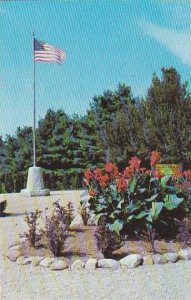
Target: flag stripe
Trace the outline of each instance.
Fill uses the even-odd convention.
[[[57,48],[44,42],[34,39],[34,58],[35,62],[57,62],[59,63],[66,58],[66,55],[65,51]]]

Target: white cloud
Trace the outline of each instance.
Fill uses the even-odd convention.
[[[149,35],[165,46],[172,53],[181,59],[182,62],[187,65],[191,66],[191,29],[188,31],[182,31],[174,30],[167,28],[159,26],[144,20],[145,21],[140,21],[139,24],[142,29],[145,33]]]

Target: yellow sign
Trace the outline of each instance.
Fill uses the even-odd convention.
[[[169,175],[174,174],[178,171],[180,171],[180,164],[156,164],[155,169],[163,175]]]

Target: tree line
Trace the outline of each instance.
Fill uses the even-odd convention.
[[[101,95],[93,97],[89,108],[84,116],[73,115],[69,116],[61,108],[56,111],[49,109],[44,118],[40,119],[36,131],[36,144],[37,166],[44,168],[44,182],[46,187],[52,190],[67,189],[78,189],[83,187],[83,174],[85,169],[97,166],[102,168],[105,162],[111,161],[117,164],[120,170],[125,168],[132,156],[136,155],[140,157],[145,166],[149,166],[149,159],[151,151],[156,150],[161,153],[162,163],[182,163],[185,169],[191,168],[191,96],[187,82],[182,83],[180,74],[173,67],[166,69],[162,67],[161,78],[153,74],[150,86],[147,91],[146,96],[142,98],[133,97],[130,87],[124,83],[119,83],[116,91],[107,90]],[[28,168],[33,164],[32,127],[19,128],[14,135],[7,135],[5,139],[0,136],[0,193],[17,192],[26,187]]]

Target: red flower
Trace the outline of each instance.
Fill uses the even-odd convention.
[[[102,176],[102,172],[101,169],[97,168],[94,170],[94,173],[95,179],[99,180]]]
[[[106,163],[105,167],[105,171],[111,175],[111,177],[114,177],[115,178],[119,176],[119,172],[117,166],[111,163],[112,162],[107,162],[109,163]]]
[[[105,188],[108,184],[109,182],[109,178],[108,174],[105,175],[100,177],[99,182],[101,187]]]
[[[174,175],[176,177],[180,177],[184,174],[179,170],[177,170]]]
[[[151,170],[147,169],[145,172],[145,174],[150,175],[151,174]]]
[[[116,178],[119,176],[119,171],[117,167],[117,166],[114,165],[113,172],[113,177]]]
[[[126,167],[126,169],[124,171],[124,175],[126,178],[130,178],[131,177],[133,173],[133,169],[130,167]]]
[[[164,176],[159,172],[160,171],[155,170],[153,170],[152,173],[153,176],[159,179],[160,178]]]
[[[125,191],[127,190],[127,183],[124,177],[121,177],[121,178],[117,180],[117,188],[118,192]]]
[[[130,165],[130,168],[135,169],[139,169],[139,168],[141,161],[137,156],[131,157],[131,160],[129,161]]]
[[[88,192],[90,197],[93,197],[98,194],[96,192],[95,190],[91,188],[91,190],[90,188]]]
[[[159,161],[161,157],[160,158],[160,153],[157,151],[152,151],[151,154],[150,161],[150,165],[153,166]]]
[[[111,173],[113,170],[114,165],[110,162],[109,162],[105,164],[105,170],[107,173]]]
[[[89,181],[92,177],[92,173],[91,173],[90,169],[87,169],[84,174],[85,179],[89,182]]]
[[[188,171],[184,171],[183,173],[185,176],[187,180],[191,181],[191,170],[186,170]]]

